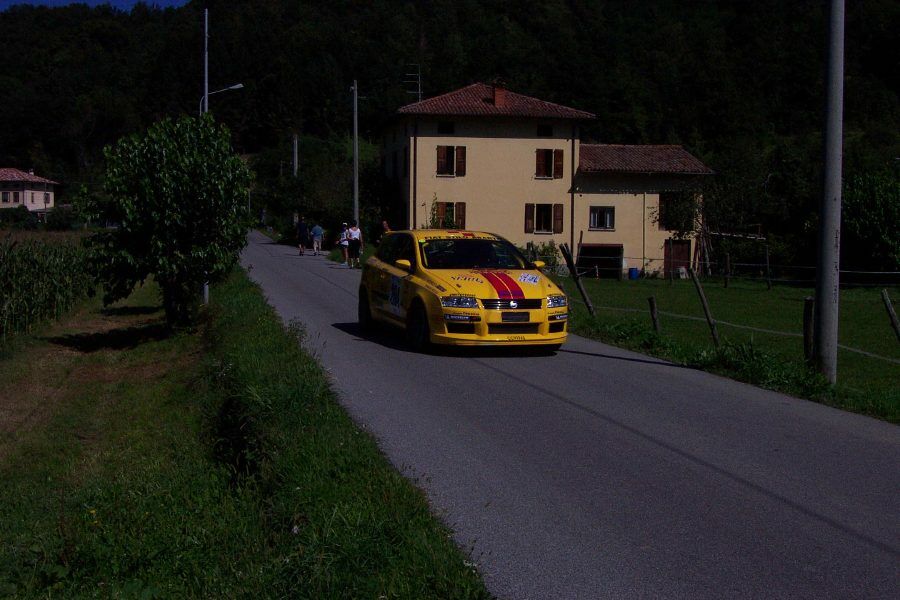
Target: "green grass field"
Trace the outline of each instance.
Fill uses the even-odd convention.
[[[596,309],[596,318],[590,319],[572,279],[562,278],[561,282],[573,302],[572,332],[686,362],[712,348],[712,341],[695,288],[690,280],[677,280],[672,284],[660,278],[632,281],[582,279]],[[838,386],[823,398],[829,403],[896,422],[900,418],[900,345],[892,329],[878,289],[858,288],[841,291],[839,338],[840,344],[888,359],[884,360],[840,348],[838,359]],[[805,376],[802,330],[804,297],[813,295],[812,289],[776,286],[770,291],[761,283],[733,280],[726,290],[720,281],[704,281],[704,288],[722,340],[735,345],[751,345],[771,359],[768,363],[794,372],[798,380]],[[655,295],[660,315],[662,334],[659,340],[648,342],[652,329],[647,299]],[[776,378],[766,386],[808,397],[816,395],[793,382],[779,383]],[[726,323],[799,335],[792,337],[734,327]],[[895,303],[900,299],[900,289],[888,290]],[[723,373],[745,379],[732,369],[724,368]],[[685,315],[699,320],[677,318],[664,313]]]
[[[213,288],[209,319],[195,332],[167,333],[158,304],[158,292],[151,284],[140,289],[127,301],[105,311],[93,300],[59,323],[13,341],[0,356],[0,562],[0,597],[110,597],[487,598],[481,579],[450,539],[450,532],[431,515],[424,495],[392,468],[369,436],[358,430],[334,398],[325,373],[298,345],[298,330],[288,331],[242,272],[235,272],[227,282]]]

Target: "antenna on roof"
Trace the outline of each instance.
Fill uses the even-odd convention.
[[[411,71],[405,74],[403,81],[404,85],[411,85],[416,87],[412,90],[407,89],[406,94],[413,94],[417,95],[418,101],[422,102],[422,85],[421,66],[418,64],[407,64],[407,71]]]

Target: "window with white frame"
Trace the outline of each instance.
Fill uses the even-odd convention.
[[[594,230],[611,230],[615,229],[615,208],[607,206],[591,206],[589,217],[589,229]]]

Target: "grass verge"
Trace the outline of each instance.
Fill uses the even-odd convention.
[[[0,456],[0,596],[29,597],[62,596],[220,597],[267,596],[311,598],[386,597],[447,598],[486,597],[483,583],[429,511],[424,496],[389,466],[371,438],[358,430],[335,401],[320,367],[297,344],[298,331],[286,332],[255,286],[239,271],[215,291],[208,321],[198,332],[169,335],[162,329],[155,288],[143,287],[125,303],[104,311],[94,302],[39,336],[24,340],[0,362],[4,416]]]
[[[734,282],[727,288],[708,282],[704,288],[723,343],[718,351],[713,347],[696,291],[690,281],[675,281],[673,285],[663,280],[617,281],[584,279],[585,287],[597,311],[593,318],[588,314],[571,279],[563,278],[559,281],[572,300],[570,330],[574,333],[743,381],[896,423],[900,422],[900,365],[847,350],[839,350],[838,384],[833,386],[808,367],[803,358],[802,338],[733,327],[728,322],[765,330],[800,333],[802,329],[803,298],[813,294],[810,289],[777,287],[768,291],[763,283]],[[877,289],[851,289],[841,291],[840,342],[844,345],[895,360],[900,359],[900,347],[891,329]],[[648,296],[655,296],[661,315],[662,333],[658,335],[652,330],[647,301]],[[674,318],[665,312],[690,316],[693,320]]]

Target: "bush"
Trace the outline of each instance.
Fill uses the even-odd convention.
[[[30,211],[23,205],[20,205],[14,208],[10,208],[0,209],[0,225],[10,226],[14,229],[36,229],[38,224],[36,215]]]
[[[75,211],[69,206],[57,206],[47,214],[45,224],[46,229],[50,231],[68,231],[72,229],[75,222]]]

